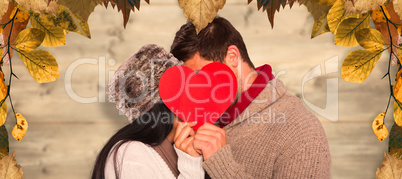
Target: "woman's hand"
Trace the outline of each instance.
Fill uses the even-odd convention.
[[[196,124],[197,123],[193,123],[179,122],[178,127],[177,125],[176,133],[174,139],[174,145],[175,145],[177,149],[179,149],[184,152],[194,157],[198,157],[201,155],[200,154],[196,152],[193,146],[194,137],[195,133],[193,129],[191,127],[195,126]]]

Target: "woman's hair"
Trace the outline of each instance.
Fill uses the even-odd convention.
[[[138,141],[151,146],[155,146],[161,144],[171,131],[173,127],[173,113],[167,108],[165,104],[160,101],[155,104],[150,110],[143,114],[131,123],[121,129],[114,135],[110,139],[103,148],[99,154],[96,160],[94,168],[92,174],[92,179],[105,179],[105,168],[107,159],[109,154],[113,156],[114,169],[116,178],[119,178],[119,173],[116,161],[117,152],[121,145],[127,142],[132,141]]]

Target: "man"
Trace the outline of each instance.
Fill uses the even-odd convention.
[[[329,178],[331,161],[328,143],[323,127],[317,118],[305,108],[301,100],[287,92],[285,87],[279,79],[274,79],[269,65],[264,65],[255,69],[248,55],[246,47],[240,34],[226,19],[218,17],[197,35],[195,28],[191,22],[184,24],[177,33],[171,48],[171,53],[186,65],[195,71],[212,62],[222,62],[231,68],[235,74],[238,82],[240,94],[237,103],[229,108],[218,122],[223,129],[211,124],[206,124],[200,127],[196,133],[193,145],[196,150],[203,154],[204,160],[203,167],[211,178]]]

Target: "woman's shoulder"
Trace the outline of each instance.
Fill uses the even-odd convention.
[[[129,141],[122,144],[120,144],[122,145],[118,148],[117,153],[119,159],[120,157],[124,160],[133,159],[141,159],[152,156],[153,154],[153,148],[146,144],[138,141]]]

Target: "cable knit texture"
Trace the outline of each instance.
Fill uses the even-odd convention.
[[[226,131],[228,144],[225,146],[203,163],[203,167],[207,172],[211,178],[315,178],[324,179],[330,177],[331,158],[327,139],[323,128],[317,117],[307,110],[300,99],[288,93],[282,82],[278,79],[274,79],[269,82],[265,88],[239,116],[231,123],[223,128]]]
[[[117,156],[116,160],[117,166],[121,179],[143,178],[146,179],[172,179],[176,178],[168,166],[159,154],[151,147],[141,142],[135,141],[123,143],[117,151]],[[202,167],[202,156],[198,157],[193,157],[186,154],[182,151],[175,148],[175,150],[178,155],[178,168],[180,172],[179,176],[177,178],[182,179],[204,179],[204,171]],[[114,162],[112,156],[114,156],[109,154],[106,164],[105,170],[105,174],[107,179],[115,179],[115,173]]]

